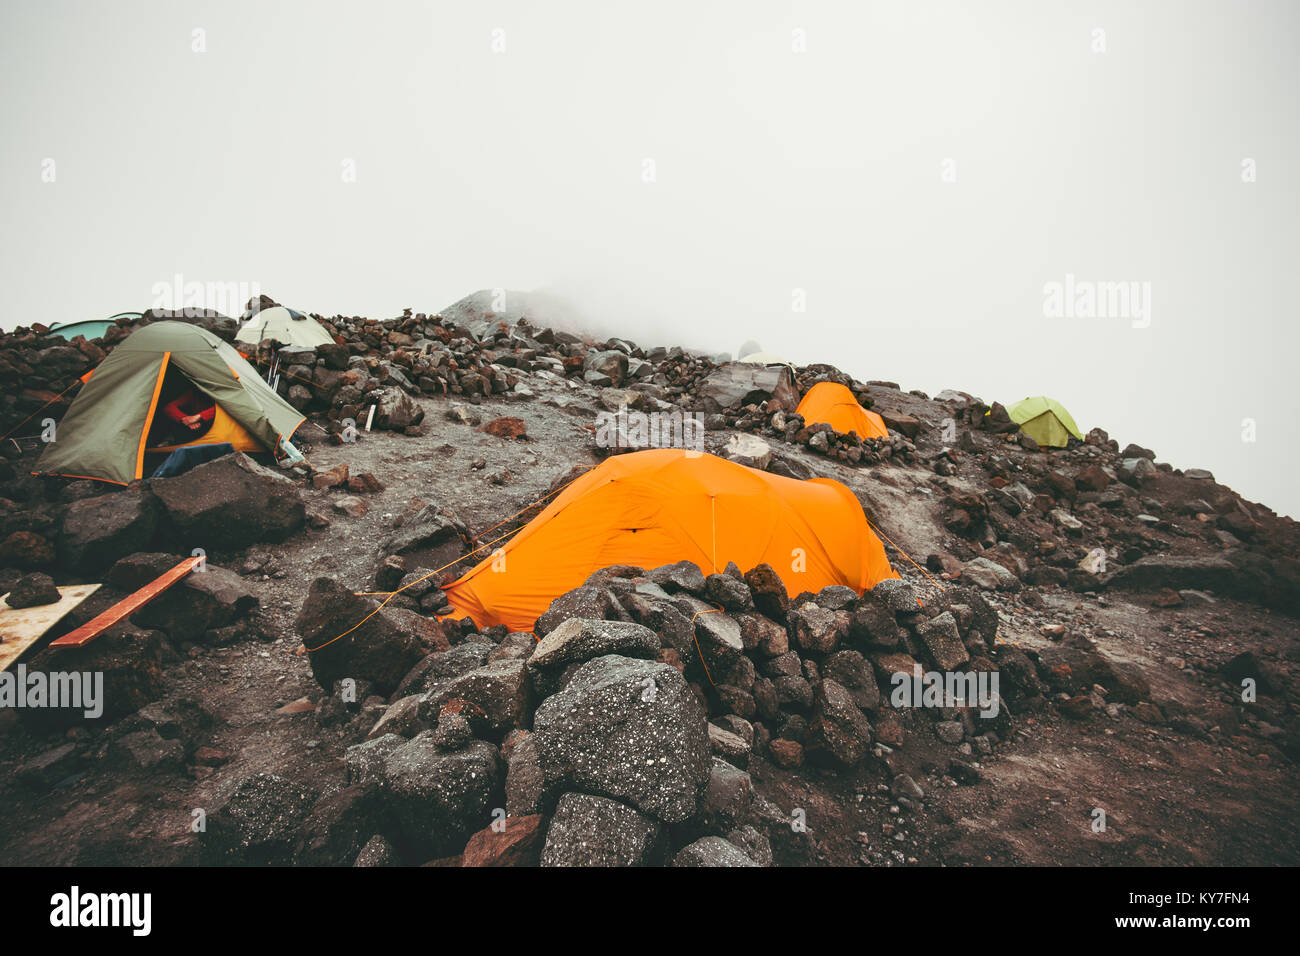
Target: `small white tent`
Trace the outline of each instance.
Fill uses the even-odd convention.
[[[784,365],[794,369],[794,365],[782,356],[767,352],[755,352],[743,356],[738,361],[743,363],[767,365]]]
[[[236,341],[256,346],[263,341],[275,341],[287,346],[315,347],[333,343],[332,337],[314,320],[308,316],[282,306],[276,306],[256,312],[242,326],[236,336]]]

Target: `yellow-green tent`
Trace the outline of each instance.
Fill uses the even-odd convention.
[[[1043,396],[1026,397],[1007,409],[1010,418],[1020,426],[1021,430],[1035,440],[1039,445],[1047,447],[1065,447],[1070,436],[1083,441],[1083,436],[1069,412],[1056,400]]]

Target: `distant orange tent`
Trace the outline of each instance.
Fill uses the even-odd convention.
[[[820,478],[802,481],[769,474],[706,454],[676,449],[654,449],[612,457],[577,479],[505,545],[445,589],[456,617],[470,616],[479,627],[504,624],[513,630],[529,631],[555,598],[583,584],[594,571],[614,564],[650,568],[688,559],[707,574],[721,571],[732,561],[745,571],[767,562],[782,578],[790,595],[842,584],[861,593],[882,580],[897,577],[853,493],[840,482]]]
[[[798,406],[797,411],[808,425],[826,422],[838,433],[856,432],[860,438],[887,439],[890,434],[881,416],[862,407],[848,388],[844,385],[832,382],[823,382],[815,385],[808,391]]]

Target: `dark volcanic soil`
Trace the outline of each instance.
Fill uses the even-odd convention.
[[[802,810],[808,828],[774,844],[778,863],[902,864],[1300,864],[1299,779],[1278,724],[1293,717],[1289,702],[1266,701],[1237,728],[1212,719],[1233,701],[1231,686],[1216,673],[1219,666],[1245,649],[1284,668],[1294,667],[1299,629],[1293,618],[1220,597],[1171,609],[1153,608],[1149,596],[1110,591],[1100,595],[1045,586],[1042,606],[1032,606],[1020,595],[988,593],[1001,616],[998,640],[1036,649],[1050,645],[1049,624],[1092,637],[1109,656],[1141,664],[1155,700],[1179,702],[1189,719],[1147,724],[1127,709],[1114,718],[1099,710],[1078,721],[1049,709],[1017,716],[1014,736],[979,761],[980,781],[960,786],[944,775],[951,749],[921,725],[893,756],[926,793],[910,810],[889,795],[889,776],[876,758],[847,773],[806,767],[786,771],[756,755],[749,766],[756,790],[786,812]],[[270,547],[281,572],[247,578],[260,598],[259,638],[223,647],[182,647],[166,668],[167,698],[194,701],[216,719],[203,738],[212,766],[140,768],[115,755],[112,727],[48,733],[0,710],[0,861],[9,864],[173,864],[199,861],[194,811],[216,806],[249,772],[271,771],[327,790],[343,783],[342,753],[359,738],[356,727],[320,726],[312,710],[283,714],[284,705],[321,699],[293,623],[312,579],[327,574],[358,590],[371,590],[382,537],[415,499],[450,506],[477,534],[527,507],[573,466],[597,463],[590,424],[596,407],[589,391],[577,390],[577,415],[548,403],[566,389],[552,383],[529,403],[495,398],[481,403],[482,416],[517,415],[527,423],[528,440],[503,440],[445,419],[450,399],[424,397],[426,435],[363,434],[355,444],[315,446],[307,456],[318,470],[342,463],[379,477],[386,489],[366,497],[369,513],[356,519],[331,509],[340,492],[305,490],[309,511],[328,516],[330,524]],[[933,472],[894,465],[858,469],[819,458],[802,446],[771,442],[783,454],[849,484],[865,500],[874,521],[919,561],[948,544]],[[51,786],[32,784],[33,762],[70,741],[85,758]],[[924,594],[934,587],[892,549],[894,566]],[[895,408],[934,418],[933,405],[896,393]],[[212,563],[238,569],[242,555],[211,555]],[[1093,832],[1095,809],[1105,811],[1106,830]],[[730,434],[710,432],[711,451]],[[372,722],[382,709],[371,708],[359,720]]]

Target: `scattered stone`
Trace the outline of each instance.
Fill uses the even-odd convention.
[[[349,476],[349,466],[345,463],[341,463],[333,468],[325,471],[319,471],[312,475],[312,487],[318,490],[338,487],[347,483]]]
[[[664,833],[661,824],[625,804],[599,796],[579,793],[569,793],[561,797],[550,823],[540,861],[542,866],[585,866],[604,867],[653,865],[660,861],[664,846]]]
[[[813,716],[809,726],[807,748],[810,753],[828,755],[834,763],[851,768],[865,756],[871,746],[871,727],[847,689],[832,680],[824,679],[817,686],[814,699]]]
[[[935,724],[935,735],[945,743],[956,745],[964,739],[964,730],[960,721],[940,721]]]
[[[338,497],[334,500],[332,505],[335,510],[354,518],[363,517],[368,511],[368,505],[364,500],[355,496],[350,495]]]
[[[962,578],[986,590],[1018,591],[1022,584],[1012,572],[1002,565],[985,557],[977,557],[965,563],[962,573]]]
[[[772,459],[772,448],[767,442],[756,436],[744,433],[737,433],[729,439],[722,454],[730,460],[742,465],[759,470],[766,470]]]
[[[493,419],[484,424],[481,430],[496,437],[515,440],[527,438],[526,423],[520,418],[507,416]]]
[[[61,600],[61,595],[52,578],[47,574],[36,572],[22,577],[13,585],[5,599],[10,608],[16,609],[53,604]]]
[[[709,836],[698,840],[679,851],[673,860],[673,867],[755,867],[759,865],[740,849],[721,837]]]
[[[542,846],[542,825],[544,818],[538,814],[519,817],[509,817],[480,831],[471,836],[462,855],[462,867],[505,867],[537,865]]]
[[[773,762],[779,766],[789,769],[795,768],[802,765],[804,761],[804,753],[802,745],[796,741],[780,738],[771,741],[769,745],[769,753]]]
[[[354,867],[395,867],[401,865],[400,860],[394,848],[382,835],[376,834],[369,839],[357,856],[353,864]]]
[[[969,654],[962,642],[956,620],[950,611],[946,611],[941,614],[920,624],[916,631],[924,644],[936,666],[942,671],[954,671],[969,660]]]

